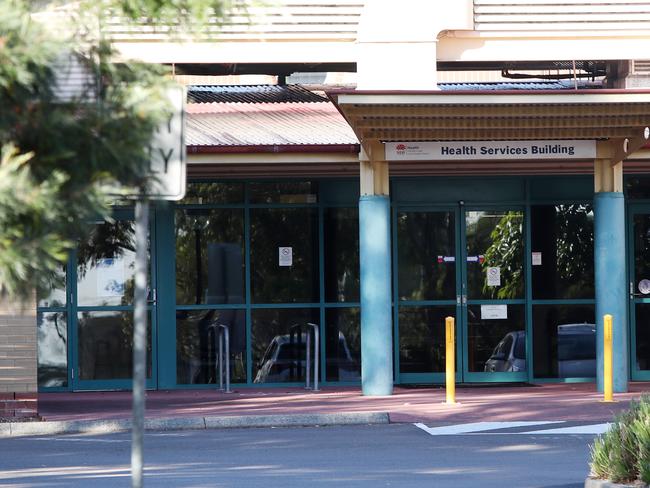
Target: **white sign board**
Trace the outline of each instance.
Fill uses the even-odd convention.
[[[539,160],[594,159],[596,155],[596,140],[541,140],[539,141],[476,141],[454,142],[391,142],[385,144],[386,157],[387,161],[410,161],[425,160],[429,161],[470,160]]]
[[[532,265],[535,266],[541,266],[542,264],[542,253],[540,252],[532,252]]]
[[[488,267],[486,273],[487,271],[487,286],[494,287],[501,286],[500,267]]]
[[[186,184],[186,159],[185,136],[185,105],[186,93],[185,88],[180,85],[169,89],[168,94],[171,103],[172,111],[169,118],[156,130],[150,146],[151,158],[150,162],[151,180],[146,193],[149,198],[168,200],[180,200],[185,196]]]
[[[293,255],[292,251],[292,247],[279,247],[279,266],[288,266],[288,267],[292,266],[292,259]]]
[[[481,305],[481,320],[486,320],[507,319],[507,305]]]

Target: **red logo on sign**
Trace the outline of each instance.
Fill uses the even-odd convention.
[[[396,150],[401,151],[407,150],[406,149],[406,145],[402,144],[399,144],[396,146]]]

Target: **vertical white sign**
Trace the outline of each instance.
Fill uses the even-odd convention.
[[[496,287],[501,286],[500,269],[499,267],[487,267],[487,286]]]
[[[541,266],[542,264],[542,253],[540,252],[532,252],[532,265],[535,266]]]
[[[169,200],[179,200],[184,197],[186,186],[186,153],[184,133],[184,110],[186,93],[184,87],[178,86],[168,89],[168,95],[172,109],[167,120],[155,131],[150,147],[150,172],[152,177],[147,188],[147,196],[158,199]]]
[[[288,267],[292,266],[292,261],[293,256],[292,247],[279,247],[279,266]]]

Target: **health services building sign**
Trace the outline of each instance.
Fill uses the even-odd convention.
[[[387,161],[441,160],[537,160],[592,159],[596,158],[596,140],[544,140],[542,141],[480,141],[458,142],[391,142],[385,144],[386,156]]]

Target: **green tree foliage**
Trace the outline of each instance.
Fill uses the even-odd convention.
[[[158,66],[133,63],[115,63],[109,39],[104,35],[102,27],[106,17],[117,18],[126,23],[167,26],[166,32],[180,32],[224,12],[227,2],[215,0],[110,0],[61,4],[58,8],[78,7],[62,16],[73,20],[69,25],[34,20],[33,12],[52,6],[47,2],[28,2],[17,0],[0,0],[0,145],[2,152],[0,169],[0,290],[20,298],[31,296],[34,290],[51,288],[62,262],[89,220],[110,219],[110,203],[121,188],[133,188],[145,184],[149,164],[148,145],[154,130],[168,114],[165,70]],[[61,80],[67,66],[74,66],[84,75],[82,84],[63,94]]]

